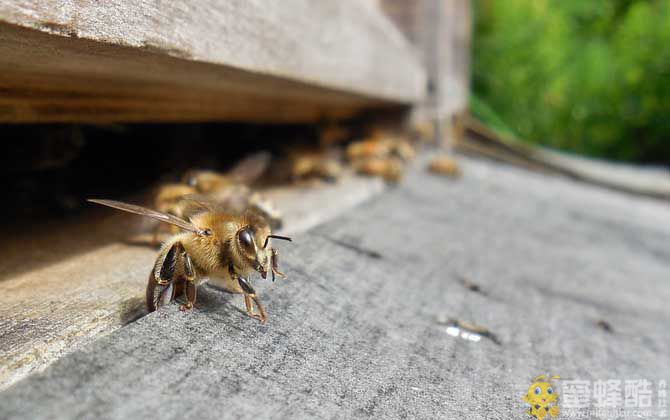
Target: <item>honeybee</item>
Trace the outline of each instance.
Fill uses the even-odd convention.
[[[346,153],[349,160],[353,162],[358,160],[365,159],[381,158],[389,156],[396,157],[405,162],[411,161],[415,156],[415,151],[413,147],[403,134],[399,134],[389,133],[385,131],[375,130],[368,138],[354,142],[348,145]]]
[[[333,182],[337,180],[340,176],[342,171],[342,167],[336,158],[325,153],[317,151],[305,151],[292,157],[291,179],[298,180],[313,178],[321,179],[326,181]]]
[[[373,138],[354,142],[349,144],[346,151],[347,157],[350,161],[355,161],[360,159],[375,158],[383,157],[389,154],[391,150],[390,145],[386,142],[379,141],[377,138]]]
[[[269,152],[258,152],[243,159],[229,171],[224,173],[220,173],[209,170],[192,170],[185,173],[182,179],[183,183],[195,188],[197,192],[205,194],[223,190],[230,186],[243,185],[249,185],[258,179],[265,171],[268,167],[271,158]]]
[[[403,173],[403,167],[401,161],[394,157],[387,157],[385,158],[373,158],[354,162],[353,166],[358,173],[366,175],[382,177],[386,181],[390,183],[396,183],[401,180]]]
[[[295,146],[284,150],[285,158],[278,163],[274,169],[275,178],[290,182],[301,182],[315,180],[322,180],[328,182],[336,182],[342,174],[343,170],[340,160],[340,151],[337,149],[328,149],[304,146]]]
[[[185,231],[171,236],[163,245],[149,276],[146,292],[147,310],[152,311],[172,301],[179,292],[183,293],[186,302],[179,307],[181,311],[190,310],[196,302],[197,285],[210,277],[218,279],[223,288],[230,292],[243,294],[248,315],[264,324],[266,320],[266,313],[254,289],[248,279],[253,272],[258,272],[264,280],[269,272],[274,282],[276,276],[287,278],[278,268],[278,253],[271,245],[271,238],[292,241],[289,237],[274,235],[265,219],[254,212],[248,212],[240,216],[231,215],[218,211],[213,203],[198,203],[204,208],[203,212],[193,215],[188,222],[173,215],[122,202],[109,200],[89,199],[88,201],[121,210],[149,217],[175,226]]]
[[[461,176],[461,171],[459,166],[455,159],[448,155],[442,155],[434,158],[430,163],[428,167],[428,170],[436,174],[442,175],[450,177],[457,178]]]
[[[378,176],[383,178],[388,182],[398,182],[402,177],[404,168],[404,164],[415,158],[415,152],[413,147],[402,133],[397,133],[379,129],[374,129],[369,136],[365,139],[349,144],[346,151],[347,157],[353,168],[359,173],[372,176]]]
[[[155,206],[158,211],[175,215],[175,216],[183,218],[183,212],[179,204],[180,201],[186,196],[193,195],[199,193],[196,189],[188,185],[173,183],[161,185],[156,192],[154,199]]]

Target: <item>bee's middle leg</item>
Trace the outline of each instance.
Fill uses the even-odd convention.
[[[267,323],[266,322],[266,314],[264,309],[257,296],[255,291],[248,281],[242,277],[238,277],[238,282],[244,293],[245,305],[248,316],[258,320],[263,324]],[[257,314],[254,310],[254,303],[258,311]]]
[[[192,261],[189,255],[184,252],[183,254],[184,268],[184,295],[186,299],[186,303],[180,306],[180,310],[183,311],[192,309],[195,304],[197,296],[197,289],[196,276]]]
[[[184,288],[184,296],[187,302],[179,306],[180,311],[185,311],[189,310],[193,308],[195,304],[197,296],[197,286],[195,281],[189,281],[187,280],[183,282]]]

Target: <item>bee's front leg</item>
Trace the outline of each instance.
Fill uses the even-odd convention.
[[[244,292],[245,304],[248,315],[253,318],[259,320],[262,324],[266,324],[266,314],[263,306],[257,296],[255,291],[251,285],[242,277],[238,277],[238,281]],[[254,310],[254,304],[258,310],[257,314]]]
[[[272,249],[271,265],[272,275],[272,279],[274,282],[275,278],[275,274],[279,276],[283,279],[287,278],[285,274],[278,270],[278,252],[276,249]]]
[[[237,274],[232,263],[229,267],[229,274],[233,280],[236,278],[244,294],[246,310],[248,315],[253,318],[259,320],[262,324],[266,324],[266,314],[264,309],[258,298],[254,289],[248,281],[247,279]],[[253,310],[254,303],[258,310],[258,314]]]
[[[237,279],[240,286],[244,294],[246,310],[248,315],[249,316],[260,321],[262,324],[266,324],[266,314],[263,306],[257,296],[255,291],[249,282],[245,278],[238,275],[233,272],[230,273]],[[254,310],[254,303],[258,311],[257,314]]]

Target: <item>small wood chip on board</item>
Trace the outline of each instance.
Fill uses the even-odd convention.
[[[608,333],[612,333],[613,331],[613,329],[610,323],[604,320],[601,319],[596,322],[597,327]]]
[[[460,168],[458,164],[454,158],[448,155],[441,155],[432,159],[428,167],[429,171],[435,174],[447,176],[451,177],[456,178],[461,176],[461,172]]]

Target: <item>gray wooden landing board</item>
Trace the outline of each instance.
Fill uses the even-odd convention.
[[[467,160],[463,179],[453,181],[419,172],[411,175],[405,184],[339,218],[297,236],[293,245],[281,244],[283,265],[291,280],[256,283],[270,317],[266,327],[243,315],[241,298],[206,288],[201,293],[198,310],[181,314],[174,305],[146,317],[62,359],[40,374],[31,376],[0,394],[1,418],[275,418],[332,417],[488,418],[525,418],[520,398],[534,376],[547,372],[567,378],[670,380],[668,320],[670,293],[670,211],[666,203],[647,201],[557,178],[544,177],[508,167]],[[438,321],[441,317],[456,317],[488,327],[500,339],[500,346],[487,339],[473,342],[450,336]],[[481,286],[482,294],[462,287],[462,276]],[[601,318],[613,327],[608,333],[595,325]]]

